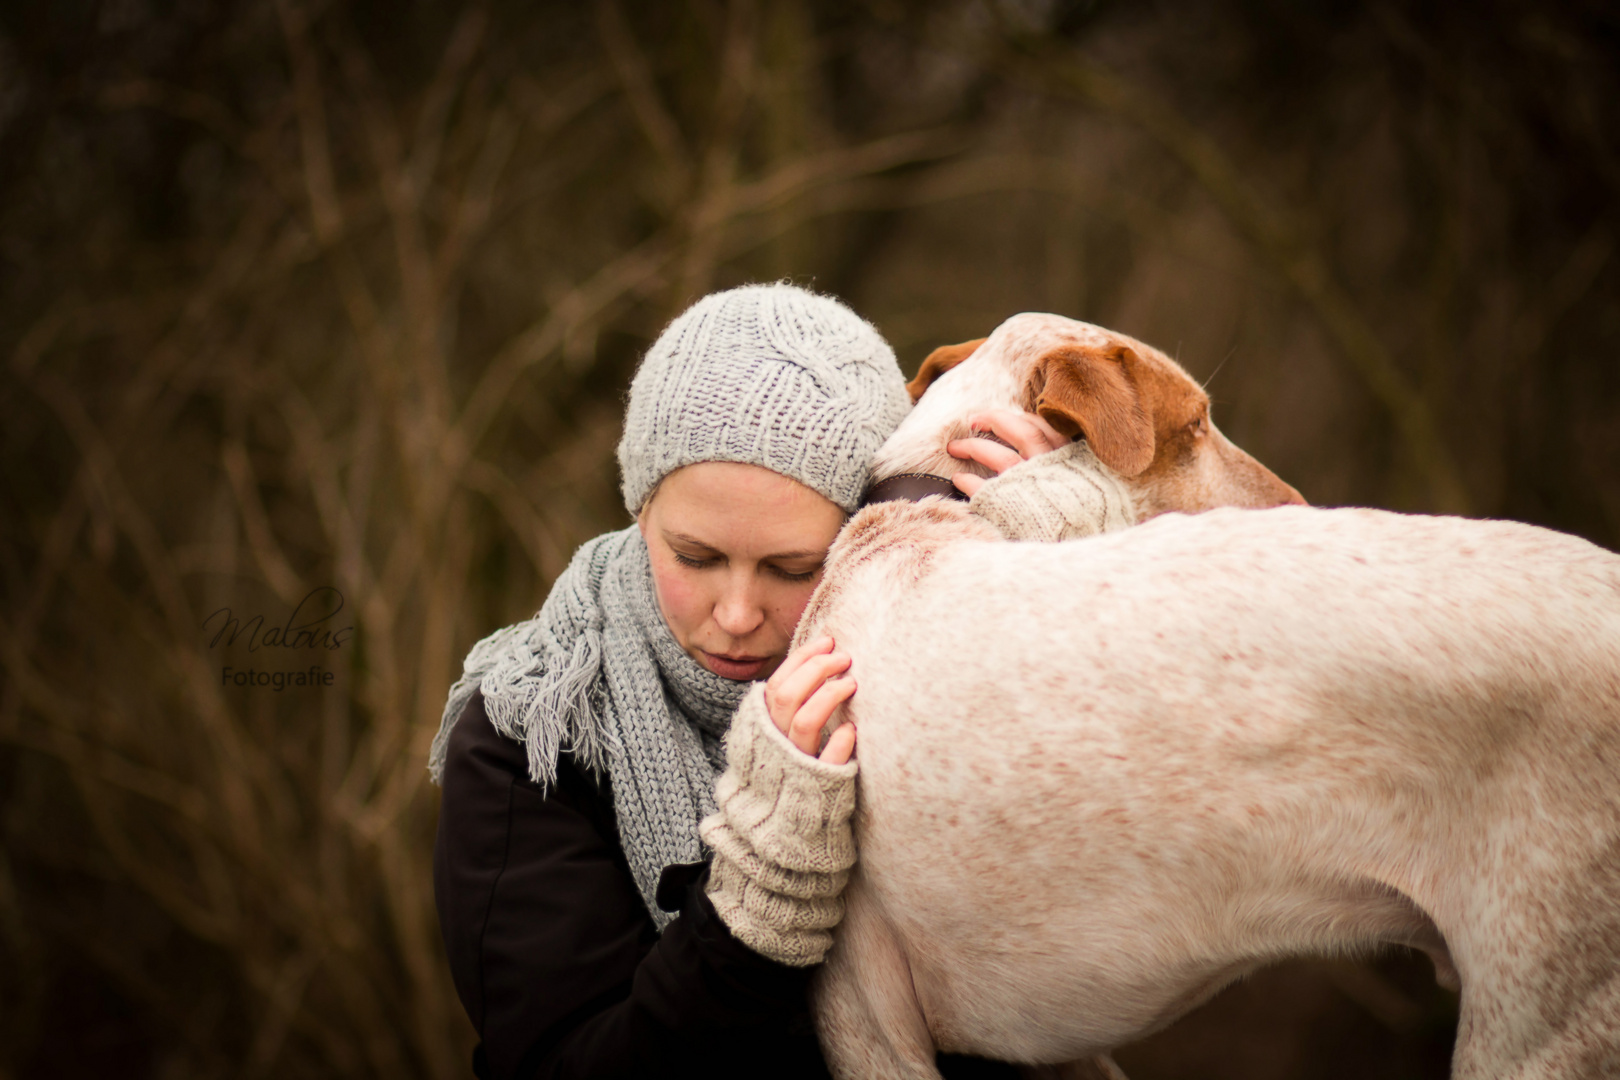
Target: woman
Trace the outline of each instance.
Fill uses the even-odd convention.
[[[651,347],[632,383],[619,457],[625,502],[637,523],[582,546],[535,618],[494,634],[474,647],[450,696],[430,767],[444,787],[434,865],[436,899],[456,988],[481,1039],[474,1071],[487,1077],[644,1077],[668,1074],[825,1076],[804,995],[841,911],[837,895],[853,857],[846,820],[853,798],[855,727],[846,723],[821,744],[826,720],[856,689],[848,658],[828,639],[786,651],[829,546],[862,492],[870,459],[910,407],[893,353],[873,328],[836,301],[781,284],[740,288],[706,297],[675,320]],[[772,792],[802,787],[845,807],[841,820],[739,822],[716,806],[715,783],[725,764],[720,742],[752,681],[769,678],[761,724],[733,735],[733,758],[748,745],[753,769],[775,768]],[[806,897],[781,888],[782,872],[754,855],[761,828],[809,829],[807,841],[836,856]],[[1029,456],[1064,440],[1028,419],[998,417],[996,426]],[[986,443],[960,449],[999,471],[1019,458],[1005,447]],[[734,810],[748,801],[747,779],[720,788]],[[715,848],[713,875],[697,827],[707,817],[703,835]]]

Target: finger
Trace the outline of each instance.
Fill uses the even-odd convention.
[[[1044,452],[1050,448],[1041,429],[1031,422],[1031,415],[1021,411],[1003,408],[994,408],[969,417],[970,428],[974,433],[989,432],[1012,447],[1023,458],[1028,458]]]
[[[953,484],[965,495],[971,498],[987,480],[973,473],[964,471],[954,474],[951,479]]]
[[[808,658],[798,670],[773,691],[767,686],[767,705],[773,719],[783,731],[787,731],[784,721],[790,722],[802,709],[807,701],[830,679],[849,668],[851,660],[848,654],[834,652]]]
[[[1061,435],[1046,421],[1036,414],[1007,408],[994,408],[969,417],[970,428],[975,431],[988,430],[1009,444],[1024,458],[1034,457],[1066,444],[1069,440]]]
[[[824,682],[795,714],[787,733],[790,741],[803,752],[813,757],[817,756],[821,740],[821,732],[836,709],[856,691],[854,679],[846,678]]]
[[[1025,414],[1030,421],[1040,429],[1048,444],[1050,449],[1056,449],[1066,445],[1073,441],[1070,437],[1062,434],[1046,420],[1038,414],[1034,413]]]
[[[949,441],[946,448],[948,453],[953,457],[972,460],[990,469],[998,474],[1019,463],[1023,458],[1016,450],[985,439],[969,438]]]
[[[855,692],[855,684],[853,679],[846,678],[824,682],[795,715],[787,733],[790,741],[803,752],[813,757],[818,755],[821,746],[823,730],[838,707]]]
[[[767,711],[780,730],[785,731],[798,702],[794,701],[791,707],[780,710],[777,703],[781,700],[783,688],[808,660],[816,656],[830,653],[835,644],[832,636],[822,635],[788,654],[766,682],[766,699]]]
[[[796,649],[790,651],[778,668],[778,672],[789,671],[800,666],[808,659],[813,656],[830,652],[834,646],[834,639],[829,635],[821,635],[806,642]]]
[[[853,755],[856,739],[856,730],[853,722],[845,722],[832,733],[819,756],[819,760],[830,764],[839,765],[847,763]]]

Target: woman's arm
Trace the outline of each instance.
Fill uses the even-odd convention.
[[[493,731],[476,696],[451,733],[435,855],[435,892],[456,988],[482,1040],[492,1077],[646,1077],[687,1074],[696,1066],[715,1076],[753,1075],[768,1062],[772,1075],[826,1077],[809,1021],[804,995],[812,969],[792,968],[758,955],[731,935],[704,894],[702,872],[667,871],[659,901],[680,905],[681,915],[659,936],[645,910],[619,846],[608,793],[563,759],[556,784],[543,793],[526,778],[523,747]]]
[[[970,418],[971,430],[989,435],[951,441],[947,450],[954,456],[972,460],[997,474],[987,480],[965,471],[952,478],[962,492],[970,496],[969,509],[1010,540],[1051,542],[1079,538],[1130,526],[1137,521],[1131,495],[1118,475],[1098,461],[1085,441],[1069,442],[1038,415],[996,408]]]

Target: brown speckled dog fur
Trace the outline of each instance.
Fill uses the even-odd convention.
[[[829,633],[852,654],[861,689],[848,708],[860,731],[856,866],[845,920],[815,990],[820,1036],[838,1077],[935,1077],[935,1048],[1035,1064],[1078,1062],[1166,1025],[1245,971],[1288,955],[1354,952],[1392,941],[1421,947],[1462,995],[1456,1078],[1620,1076],[1620,558],[1577,539],[1519,524],[1298,507],[1176,515],[1221,502],[1294,502],[1298,496],[1205,426],[1147,408],[1153,448],[1121,456],[1149,524],[1067,544],[1004,544],[956,503],[884,504],[860,512],[841,535],[797,636]],[[1053,352],[1079,347],[1124,377],[1092,383],[1136,393],[1165,371],[1138,343],[1052,316],[1018,316],[937,384],[979,385],[973,407],[1040,404]],[[963,400],[930,409],[930,392],[880,464],[888,471],[954,465],[917,457],[960,431]],[[1140,424],[1115,401],[1111,421],[1086,415],[1060,390],[1055,404],[1104,456],[1087,424]],[[1107,1059],[1041,1074],[1096,1075]]]

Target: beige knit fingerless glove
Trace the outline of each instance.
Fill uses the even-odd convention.
[[[736,937],[761,955],[792,966],[819,964],[832,942],[831,930],[844,916],[842,893],[856,856],[850,820],[854,808],[856,761],[839,766],[822,762],[798,750],[770,719],[760,683],[745,697],[728,735],[727,768],[716,784],[718,812],[700,823],[700,836],[714,851],[707,893],[719,915]]]
[[[969,510],[991,524],[1009,540],[1054,541],[1071,539],[1127,527],[1137,521],[1131,499],[1117,475],[1099,462],[1084,441],[1078,441],[1021,462],[985,482],[969,501]]]

